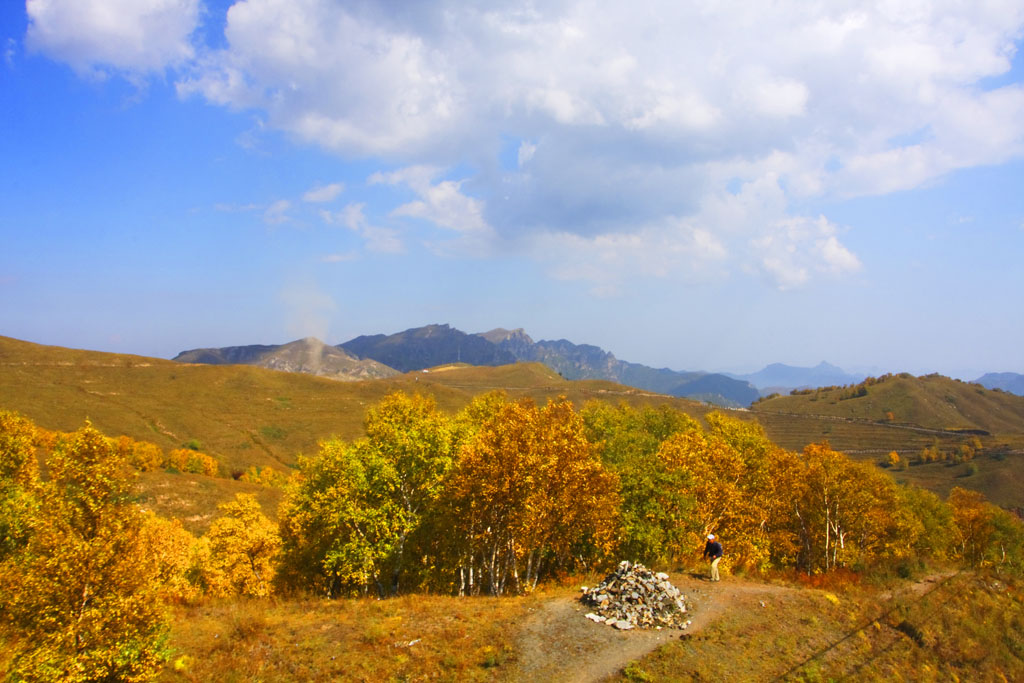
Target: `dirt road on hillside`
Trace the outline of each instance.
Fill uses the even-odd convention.
[[[798,590],[791,588],[730,578],[716,583],[689,574],[672,574],[669,579],[684,594],[691,613],[692,624],[685,630],[668,629],[619,631],[604,624],[597,624],[583,617],[590,610],[572,597],[558,598],[544,603],[533,612],[520,631],[517,642],[517,669],[514,679],[525,681],[559,681],[582,683],[602,680],[620,671],[631,662],[640,658],[671,640],[694,636],[731,609],[764,609]]]
[[[666,643],[683,638],[701,638],[701,632],[728,614],[740,610],[752,616],[759,611],[764,611],[763,623],[768,632],[778,628],[780,615],[789,613],[789,608],[807,598],[808,589],[776,585],[730,577],[713,584],[697,574],[670,574],[670,581],[682,591],[690,608],[692,623],[686,630],[667,629],[619,631],[604,624],[597,624],[583,617],[590,610],[573,597],[557,598],[543,603],[533,611],[520,630],[516,642],[516,669],[508,678],[517,681],[563,681],[577,683],[601,681],[622,671],[625,667]],[[947,572],[927,577],[894,591],[882,591],[876,597],[881,607],[899,596],[923,597],[955,573]],[[838,643],[831,643],[819,654],[831,652]],[[839,639],[840,643],[857,633],[856,629]]]

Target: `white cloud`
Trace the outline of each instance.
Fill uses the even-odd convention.
[[[292,219],[286,214],[291,207],[291,201],[281,199],[272,203],[264,210],[263,219],[266,223],[273,225],[278,225],[289,221]]]
[[[189,38],[198,25],[200,12],[199,0],[27,0],[26,9],[28,15],[27,46],[55,59],[66,62],[81,73],[100,75],[108,68],[134,73],[144,73],[162,70],[166,67],[181,64],[195,55]]]
[[[421,219],[443,229],[456,232],[460,235],[457,239],[433,244],[438,251],[455,251],[480,254],[488,251],[494,232],[484,217],[484,202],[461,192],[462,181],[445,180],[435,181],[442,171],[434,167],[422,166],[412,166],[388,173],[374,173],[369,180],[370,184],[405,185],[417,195],[418,199],[399,205],[390,214],[395,217],[405,217]]]
[[[589,237],[566,232],[537,234],[532,240],[531,251],[534,258],[548,264],[548,273],[556,279],[587,282],[593,284],[592,295],[604,297],[618,294],[630,280],[650,277],[673,280],[691,284],[709,281],[721,277],[723,263],[729,255],[727,247],[710,232],[677,218],[660,224],[647,226],[636,232],[612,233]]]
[[[517,156],[517,164],[519,168],[524,167],[533,157],[537,149],[537,145],[523,140],[518,149]]]
[[[199,0],[160,0],[71,3],[58,14],[56,0],[30,0],[29,45],[80,67],[151,71],[175,63],[178,93],[255,113],[262,125],[350,158],[371,159],[401,170],[373,175],[371,181],[413,191],[389,215],[422,220],[454,235],[447,245],[486,255],[496,243],[574,248],[621,271],[675,273],[658,258],[663,251],[691,264],[716,264],[713,271],[754,269],[778,287],[792,288],[824,276],[847,276],[861,266],[828,218],[801,215],[797,203],[903,191],[936,182],[954,170],[1024,158],[1024,86],[987,84],[1009,72],[1024,29],[1024,5],[1017,0],[965,3],[954,0],[805,3],[801,0],[754,0],[742,3],[681,3],[668,0],[601,6],[579,0],[546,3],[441,1],[437,3],[337,2],[330,0],[237,0],[227,12],[223,45],[194,52],[189,43]],[[354,229],[379,250],[400,246],[396,232],[372,226],[364,216]],[[588,264],[569,258],[560,275],[591,279]],[[183,10],[156,31],[150,19],[172,5]],[[511,160],[501,155],[508,140],[519,140]],[[108,23],[95,8],[120,7]],[[700,257],[699,234],[703,239],[714,258]]]
[[[451,2],[395,14],[373,4],[342,6],[316,0],[243,0],[228,14],[227,47],[196,66],[181,83],[182,93],[199,93],[212,101],[267,111],[268,124],[343,154],[377,154],[411,165],[370,180],[410,188],[416,196],[392,210],[392,216],[417,218],[462,235],[477,235],[477,248],[498,235],[507,240],[547,235],[565,245],[578,235],[577,248],[599,257],[611,249],[634,254],[691,242],[650,228],[681,221],[713,239],[733,268],[754,267],[780,287],[793,287],[819,276],[850,274],[860,266],[859,258],[812,219],[789,209],[794,199],[886,193],[922,186],[955,169],[1024,156],[1024,105],[1018,85],[983,92],[976,81],[1007,72],[1024,19],[1024,9],[1012,2],[981,5],[873,3],[864,5],[746,2],[742,23],[731,5],[695,8],[675,3],[649,3],[646,7],[592,8],[576,1],[529,7],[499,3],[483,9]],[[466,161],[486,168],[489,143],[508,133],[521,138],[513,170],[460,180],[442,179],[441,170]],[[737,183],[747,189],[738,203],[725,188]],[[927,134],[909,144],[892,142],[927,130]],[[588,277],[583,263],[562,272]],[[628,237],[652,240],[647,251]]]
[[[357,260],[358,254],[351,252],[345,252],[343,253],[335,253],[326,255],[321,258],[321,262],[326,263],[336,263],[347,262]]]
[[[838,229],[823,216],[813,219],[802,217],[788,217],[771,222],[762,233],[750,242],[759,259],[761,271],[781,290],[791,289],[806,284],[814,273],[839,276],[855,273],[861,269],[861,263],[857,256],[840,243],[836,235]]]
[[[380,253],[399,253],[404,251],[404,246],[396,230],[372,225],[365,216],[365,203],[350,203],[340,211],[335,213],[325,210],[320,210],[320,215],[323,221],[332,225],[341,225],[358,234],[364,241],[368,250]]]
[[[345,189],[344,183],[340,182],[336,182],[327,185],[314,187],[303,194],[303,201],[314,203],[323,203],[330,202],[337,198]]]

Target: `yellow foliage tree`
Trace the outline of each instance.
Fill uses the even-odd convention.
[[[802,454],[802,476],[804,486],[794,501],[803,549],[799,564],[809,571],[828,570],[836,567],[901,559],[910,553],[920,529],[907,509],[901,506],[895,483],[887,476],[865,463],[855,463],[841,453],[832,450],[827,443],[807,445]]]
[[[196,600],[202,593],[200,578],[203,560],[199,539],[186,530],[178,519],[167,520],[150,512],[144,515],[141,531],[142,544],[156,568],[156,580],[161,594],[166,600],[176,602],[188,602]]]
[[[263,514],[258,501],[250,494],[237,494],[234,500],[219,506],[222,515],[213,522],[205,538],[209,548],[209,556],[203,569],[203,576],[210,593],[217,596],[246,595],[260,597],[271,595],[281,541],[277,526]]]
[[[38,515],[38,500],[34,493],[38,478],[38,465],[35,448],[39,442],[39,434],[35,426],[27,419],[9,411],[0,411],[0,561],[24,546],[28,539],[33,518]]]
[[[993,512],[987,504],[983,495],[976,491],[972,491],[954,486],[949,495],[948,502],[952,509],[957,538],[958,555],[970,566],[978,566],[982,564],[994,530],[993,521]]]
[[[590,551],[581,555],[598,555],[609,550],[613,542],[619,500],[617,478],[602,467],[595,449],[584,436],[583,422],[566,399],[562,398],[540,409],[529,399],[498,405],[470,441],[463,446],[445,491],[453,533],[461,543],[461,551],[457,559],[460,593],[476,593],[484,584],[490,593],[498,596],[507,590],[522,591],[535,586],[545,562],[564,566],[572,560],[572,549],[589,545]]]
[[[99,432],[89,425],[59,443],[47,461],[49,480],[34,479],[27,484],[39,507],[30,522],[26,542],[0,564],[0,583],[3,587],[0,612],[23,635],[12,663],[12,677],[18,680],[98,681],[102,680],[139,681],[149,679],[166,658],[164,617],[159,596],[156,568],[144,546],[141,512],[132,502],[127,463]]]

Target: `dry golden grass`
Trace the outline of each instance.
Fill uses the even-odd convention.
[[[176,612],[170,640],[175,654],[158,681],[338,681],[442,680],[459,681],[509,679],[515,667],[514,643],[509,637],[537,598],[481,598],[465,599],[424,595],[412,595],[387,600],[365,599],[329,600],[320,599],[211,601]]]
[[[624,669],[619,680],[648,681],[788,680],[799,681],[944,681],[957,680],[1002,681],[1024,679],[1024,613],[1019,582],[970,573],[919,586],[884,589],[869,586],[830,591],[806,589],[778,601],[747,597],[709,628],[684,640],[677,640]]]

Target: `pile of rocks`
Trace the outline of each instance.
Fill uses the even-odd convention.
[[[606,577],[603,582],[594,588],[583,587],[581,601],[595,610],[585,616],[589,619],[624,630],[636,627],[647,628],[655,627],[686,628],[689,624],[685,596],[669,582],[667,573],[653,573],[641,564],[622,561],[614,573]]]

